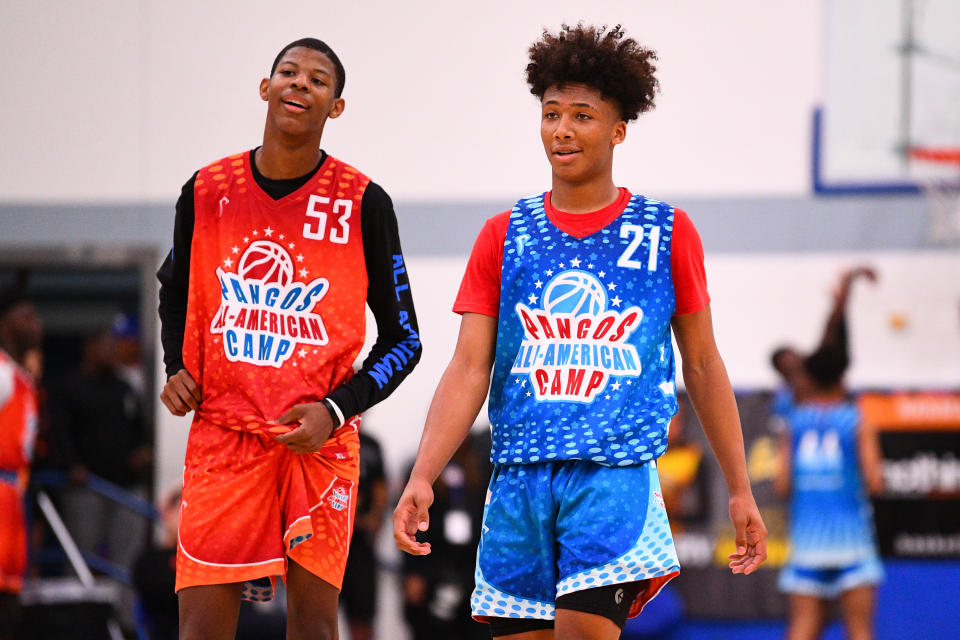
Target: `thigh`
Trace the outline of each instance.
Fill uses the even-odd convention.
[[[556,615],[556,623],[554,637],[558,640],[617,640],[621,634],[621,627],[605,616],[573,610],[558,608]]]
[[[645,603],[652,599],[667,582],[679,573],[679,564],[673,542],[654,463],[613,468],[583,461],[564,462],[563,473],[558,473],[553,482],[562,484],[562,492],[558,487],[559,507],[556,522],[556,535],[558,550],[558,582],[556,588],[557,598],[579,591],[611,585],[639,583],[640,588],[630,605],[629,618],[638,615]]]
[[[186,587],[241,582],[283,574],[285,566],[282,520],[277,484],[278,448],[263,442],[261,436],[228,430],[197,420],[192,427],[188,442],[181,507],[177,563],[177,591]]]
[[[551,477],[554,466],[553,462],[527,465],[499,465],[494,469],[489,488],[477,558],[476,586],[471,598],[473,616],[482,620],[489,618],[528,618],[549,620],[553,619],[556,594],[556,563],[554,529],[556,513],[551,492]]]
[[[337,637],[337,615],[338,589],[326,581],[318,577],[291,559],[288,566],[287,579],[287,639],[294,640],[332,639]]]
[[[180,628],[180,639],[185,640],[224,640],[233,639],[236,633],[237,622],[243,585],[239,583],[197,586],[181,589],[178,593]]]
[[[876,590],[871,586],[862,586],[845,591],[839,598],[843,617],[851,640],[866,640],[873,637],[873,621]]]
[[[819,597],[800,594],[790,594],[789,602],[790,617],[786,640],[814,640],[818,638],[826,620],[827,608],[827,601]]]

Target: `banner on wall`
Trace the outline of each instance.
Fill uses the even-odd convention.
[[[730,574],[727,557],[734,550],[734,534],[727,511],[727,492],[723,477],[687,399],[681,398],[681,409],[671,426],[669,451],[657,462],[682,570],[680,576],[672,583],[683,599],[686,615],[694,617],[729,619],[783,618],[788,605],[776,586],[778,575],[789,554],[787,501],[777,496],[772,483],[778,468],[778,436],[771,427],[772,392],[740,392],[736,394],[746,449],[748,470],[756,499],[769,532],[767,563],[748,579]],[[960,558],[960,394],[935,392],[893,393],[872,392],[861,395],[859,401],[864,417],[878,427],[883,457],[885,492],[873,501],[880,553],[886,558]]]
[[[860,397],[860,405],[864,417],[878,428],[883,454],[884,493],[874,501],[876,525],[881,552],[884,556],[914,558],[960,558],[960,393],[868,393]]]

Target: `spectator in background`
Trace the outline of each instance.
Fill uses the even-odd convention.
[[[877,551],[869,495],[882,491],[881,455],[877,433],[864,421],[855,403],[850,400],[842,379],[849,364],[845,310],[851,284],[860,275],[876,280],[873,270],[861,267],[843,274],[820,346],[812,355],[800,359],[779,349],[772,361],[789,387],[789,398],[782,394],[775,410],[780,419],[781,433],[779,476],[775,479],[778,493],[790,497],[790,555],[780,578],[780,589],[790,596],[790,617],[787,640],[816,640],[826,623],[829,600],[838,599],[851,640],[873,639],[873,615],[876,587],[883,579],[883,569]]]
[[[27,566],[27,536],[23,505],[37,421],[36,395],[33,380],[23,367],[25,355],[40,344],[42,327],[32,303],[22,296],[22,287],[16,287],[0,299],[0,639],[15,638],[20,617],[19,595]]]
[[[140,324],[135,314],[121,313],[114,318],[111,329],[115,341],[117,356],[117,365],[116,370],[119,376],[133,388],[140,398],[144,398],[146,389],[145,374],[141,358]]]
[[[344,606],[349,624],[351,640],[370,640],[373,636],[373,621],[375,616],[378,588],[378,571],[375,544],[376,537],[382,522],[387,503],[387,485],[380,442],[362,430],[359,434],[360,442],[360,465],[356,514],[340,598],[340,603]]]
[[[469,597],[473,589],[477,547],[479,543],[487,485],[492,470],[486,454],[490,448],[489,431],[470,434],[459,447],[433,486],[435,499],[431,508],[432,526],[425,532],[417,533],[417,540],[431,544],[431,554],[422,556],[403,554],[403,583],[404,613],[411,630],[413,640],[432,640],[436,638],[456,638],[462,640],[489,639],[489,627],[472,619]]]
[[[142,405],[136,391],[118,374],[116,342],[111,330],[102,330],[87,338],[80,368],[51,389],[50,402],[54,445],[69,473],[70,484],[62,496],[64,522],[82,550],[97,553],[104,549],[106,557],[117,566],[129,570],[142,545],[147,529],[142,517],[85,487],[91,474],[110,482],[141,498],[146,497],[146,484],[150,477],[152,450]]]

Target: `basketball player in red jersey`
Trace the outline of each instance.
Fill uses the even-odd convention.
[[[419,336],[392,204],[385,191],[356,169],[319,149],[325,123],[343,113],[344,66],[324,42],[307,38],[293,42],[280,52],[259,91],[268,108],[262,146],[218,160],[197,172],[184,187],[177,206],[173,248],[160,270],[160,312],[167,381],[160,398],[174,416],[195,411],[186,453],[177,564],[181,638],[233,638],[241,600],[271,599],[276,575],[286,579],[288,594],[288,638],[336,638],[337,604],[352,527],[357,492],[360,413],[390,394],[420,359]],[[358,373],[352,370],[365,338],[365,303],[376,317],[378,339]]]
[[[19,594],[27,565],[27,535],[23,504],[36,431],[37,415],[36,393],[32,379],[23,366],[26,355],[40,344],[41,324],[33,305],[15,288],[0,298],[0,640],[17,637],[16,630],[20,615]]]

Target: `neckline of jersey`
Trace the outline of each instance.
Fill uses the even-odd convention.
[[[258,174],[266,179],[278,182],[284,181],[266,178],[255,169],[255,164],[254,154],[258,148],[254,148],[244,155],[245,168],[254,184],[253,191],[257,197],[272,207],[276,207],[301,198],[301,192],[308,192],[312,190],[312,184],[322,168],[327,165],[330,155],[321,150],[321,160],[302,185],[290,193],[278,199],[274,199],[264,189],[257,179]],[[303,179],[304,175],[296,178],[288,179],[292,182]]]
[[[603,208],[593,212],[583,213],[569,213],[554,208],[550,201],[551,191],[544,192],[543,201],[544,210],[548,219],[559,230],[578,239],[583,239],[602,230],[620,216],[633,196],[628,189],[623,187],[618,187],[619,195],[615,201]]]

